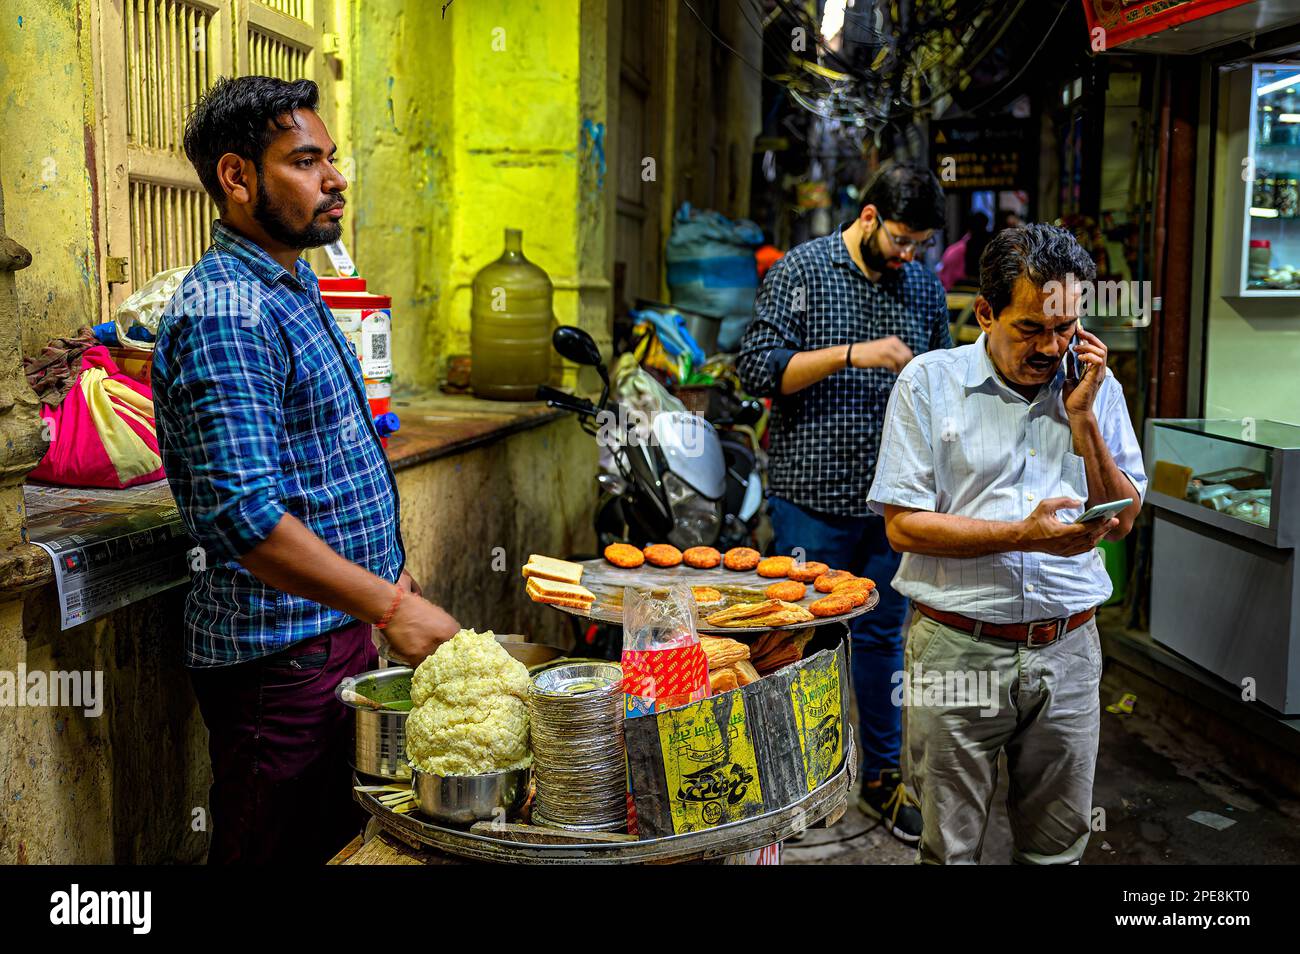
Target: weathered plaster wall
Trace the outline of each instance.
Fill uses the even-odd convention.
[[[393,348],[396,386],[408,391],[432,388],[436,383],[436,358],[443,352],[447,329],[439,317],[445,293],[445,277],[441,262],[450,252],[450,222],[454,200],[451,158],[445,131],[449,124],[453,61],[450,24],[439,17],[440,3],[411,4],[397,0],[374,0],[363,7],[350,3],[349,52],[345,65],[348,127],[345,132],[356,160],[352,164],[351,227],[355,233],[354,260],[372,288],[393,297]]]
[[[0,604],[0,670],[103,670],[106,702],[99,719],[69,709],[0,707],[0,863],[197,863],[206,851],[206,832],[194,831],[195,808],[206,809],[209,778],[205,731],[181,660],[183,588],[172,591],[61,633],[53,585],[44,587],[22,601]],[[471,451],[399,471],[403,532],[411,568],[428,597],[446,606],[464,626],[525,634],[551,643],[568,638],[567,616],[529,602],[518,570],[531,551],[559,555],[593,547],[591,526],[596,444],[567,417]],[[502,570],[493,570],[493,547],[503,550]]]
[[[181,662],[181,617],[185,593],[177,589],[62,633],[58,628],[58,610],[53,585],[28,596],[20,632],[0,627],[0,670],[14,673],[21,662],[28,671],[102,671],[105,707],[99,717],[88,717],[81,709],[0,707],[0,863],[106,863],[197,862],[207,849],[205,833],[194,830],[194,810],[207,805],[206,735]]]
[[[100,297],[91,181],[88,172],[91,81],[90,46],[82,3],[72,0],[36,0],[30,3],[5,5],[5,15],[0,18],[0,180],[6,195],[8,232],[32,252],[33,264],[17,276],[23,353],[37,353],[50,337],[73,333],[79,325],[97,322]]]
[[[523,634],[536,641],[562,644],[569,632],[567,618],[553,609],[534,604],[525,596],[520,570],[531,552],[563,557],[576,552],[594,552],[592,518],[595,501],[596,444],[571,418],[565,418],[464,455],[449,457],[398,473],[403,532],[408,552],[408,566],[428,597],[443,606],[465,627]]]
[[[350,133],[355,151],[357,265],[375,287],[394,295],[395,387],[411,391],[435,387],[447,355],[468,352],[470,287],[475,272],[501,254],[505,227],[523,229],[525,255],[547,270],[556,287],[555,312],[558,323],[585,325],[607,340],[608,294],[603,161],[606,77],[604,4],[580,0],[537,0],[500,5],[452,4],[442,16],[440,4],[412,4],[397,0],[370,0],[350,24]]]

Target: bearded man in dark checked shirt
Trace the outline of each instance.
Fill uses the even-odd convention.
[[[866,188],[859,219],[794,248],[770,269],[757,297],[755,316],[742,341],[738,373],[751,393],[773,397],[768,504],[777,550],[875,580],[880,597],[878,608],[853,620],[853,677],[860,718],[863,787],[858,803],[866,814],[883,820],[895,836],[911,844],[920,840],[921,816],[899,773],[901,709],[893,703],[895,675],[903,669],[903,628],[907,603],[890,585],[901,558],[888,544],[883,521],[867,507],[886,407],[898,373],[916,353],[951,347],[945,292],[936,275],[911,259],[944,223],[944,194],[936,178],[923,168],[892,164],[879,171]]]

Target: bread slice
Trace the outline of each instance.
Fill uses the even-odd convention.
[[[533,601],[584,610],[590,609],[595,600],[595,595],[580,585],[556,581],[530,578],[526,585],[527,594]]]
[[[572,584],[580,583],[584,568],[581,564],[557,559],[543,555],[531,554],[528,562],[522,569],[522,575],[526,578],[536,578]]]

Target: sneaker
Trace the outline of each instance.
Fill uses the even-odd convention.
[[[881,785],[875,787],[861,786],[857,803],[861,811],[869,817],[879,819],[895,838],[909,844],[919,843],[922,830],[922,818],[919,808],[919,802],[908,790],[897,769],[887,769],[880,772]]]

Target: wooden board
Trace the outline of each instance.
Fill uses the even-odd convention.
[[[704,617],[737,604],[763,601],[765,587],[782,580],[762,577],[753,571],[741,572],[728,570],[720,566],[714,569],[695,569],[683,565],[666,569],[646,565],[632,569],[616,568],[601,557],[581,562],[585,569],[580,583],[597,597],[589,611],[556,606],[565,613],[608,623],[622,623],[623,587],[664,588],[677,583],[693,586],[711,586],[723,594],[723,602],[698,607],[699,616],[697,627],[700,632],[726,634],[765,632],[775,627],[717,627],[708,625]],[[847,613],[832,617],[817,617],[809,621],[784,625],[779,629],[798,629],[817,626],[832,622],[846,622],[875,608],[879,601],[879,592],[873,589],[866,604]],[[808,592],[798,603],[805,607],[827,595],[816,591],[811,584],[807,584]]]

